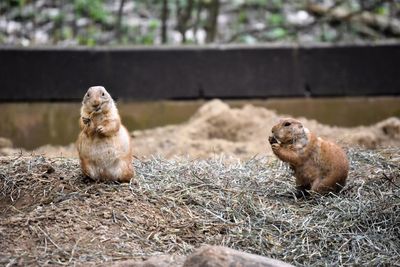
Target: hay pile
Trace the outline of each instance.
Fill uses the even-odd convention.
[[[166,158],[171,158],[177,155],[204,158],[222,154],[247,160],[255,155],[264,156],[273,155],[267,140],[272,128],[281,117],[288,117],[267,109],[250,105],[246,105],[241,108],[233,108],[219,100],[212,100],[203,105],[187,122],[179,125],[174,125],[141,131],[133,131],[133,141],[136,155],[140,157],[152,155],[160,155]],[[400,119],[392,117],[373,125],[348,128],[335,127],[322,124],[316,121],[303,118],[298,118],[304,125],[321,137],[338,142],[343,145],[359,146],[372,149],[391,146],[400,146]]]
[[[274,158],[256,158],[243,162],[227,162],[221,157],[204,160],[150,158],[144,161],[135,160],[137,179],[129,185],[94,183],[83,178],[76,159],[33,157],[0,157],[0,241],[0,264],[33,265],[57,264],[65,265],[97,263],[165,254],[186,255],[202,244],[221,245],[282,260],[295,265],[318,266],[357,265],[400,265],[400,164],[399,149],[388,149],[373,152],[351,148],[348,152],[351,160],[351,169],[349,181],[343,192],[338,195],[320,196],[305,200],[294,199],[294,180],[286,166]]]

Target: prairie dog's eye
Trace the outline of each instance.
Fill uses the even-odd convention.
[[[105,96],[105,93],[103,91],[102,96]]]
[[[87,93],[87,97],[90,97],[90,95],[91,94]]]
[[[290,126],[292,124],[289,122],[285,122],[284,125],[286,127]]]

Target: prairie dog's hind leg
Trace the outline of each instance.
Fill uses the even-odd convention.
[[[310,191],[310,186],[302,185],[297,185],[296,188],[296,192],[295,194],[296,198],[302,198],[306,197],[310,195],[308,191],[309,189]]]
[[[132,178],[133,178],[134,174],[133,166],[131,162],[127,160],[118,160],[115,164],[110,174],[112,180],[124,183],[124,182],[129,183]]]
[[[80,159],[81,163],[81,168],[84,175],[94,180],[96,179],[96,173],[94,168],[90,164],[88,160],[82,158]]]
[[[326,176],[328,177],[320,178],[316,179],[312,184],[311,189],[313,191],[321,194],[326,193],[331,191],[336,192],[341,191],[339,190],[343,187],[341,185],[337,183],[337,181],[336,177],[332,176]]]

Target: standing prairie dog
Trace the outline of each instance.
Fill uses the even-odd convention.
[[[81,167],[84,174],[93,179],[105,181],[110,181],[129,182],[135,173],[132,164],[132,151],[130,135],[125,127],[121,124],[121,120],[115,104],[112,98],[103,86],[95,86],[89,88],[82,101],[81,114],[79,123],[81,131],[78,137],[77,144]]]
[[[296,178],[296,185],[298,190],[298,197],[307,192],[304,190],[311,190],[318,193],[337,192],[345,185],[349,167],[348,159],[342,148],[335,144],[318,137],[302,125],[298,120],[287,118],[279,121],[272,129],[272,135],[269,139],[273,152],[279,159],[290,164]]]

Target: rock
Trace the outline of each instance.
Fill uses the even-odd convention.
[[[184,256],[178,256],[164,255],[162,256],[156,256],[152,257],[145,261],[140,262],[135,260],[130,260],[117,262],[113,264],[107,264],[105,263],[98,266],[106,267],[104,266],[117,267],[177,267],[182,266],[183,262],[185,258]]]
[[[293,265],[285,263],[281,261],[261,256],[251,254],[239,251],[224,247],[218,246],[207,246],[199,249],[189,256],[184,263],[183,267],[228,267],[232,266],[243,267],[288,267]]]
[[[185,256],[177,256],[165,255],[152,257],[145,261],[141,261],[131,260],[116,262],[112,264],[106,263],[97,266],[102,267],[108,266],[115,267],[228,267],[232,266],[241,267],[293,267],[293,266],[284,262],[266,257],[255,255],[220,246],[206,246],[198,249],[188,256],[185,261]]]
[[[11,140],[6,138],[0,137],[0,149],[5,148],[11,148],[13,145]]]

